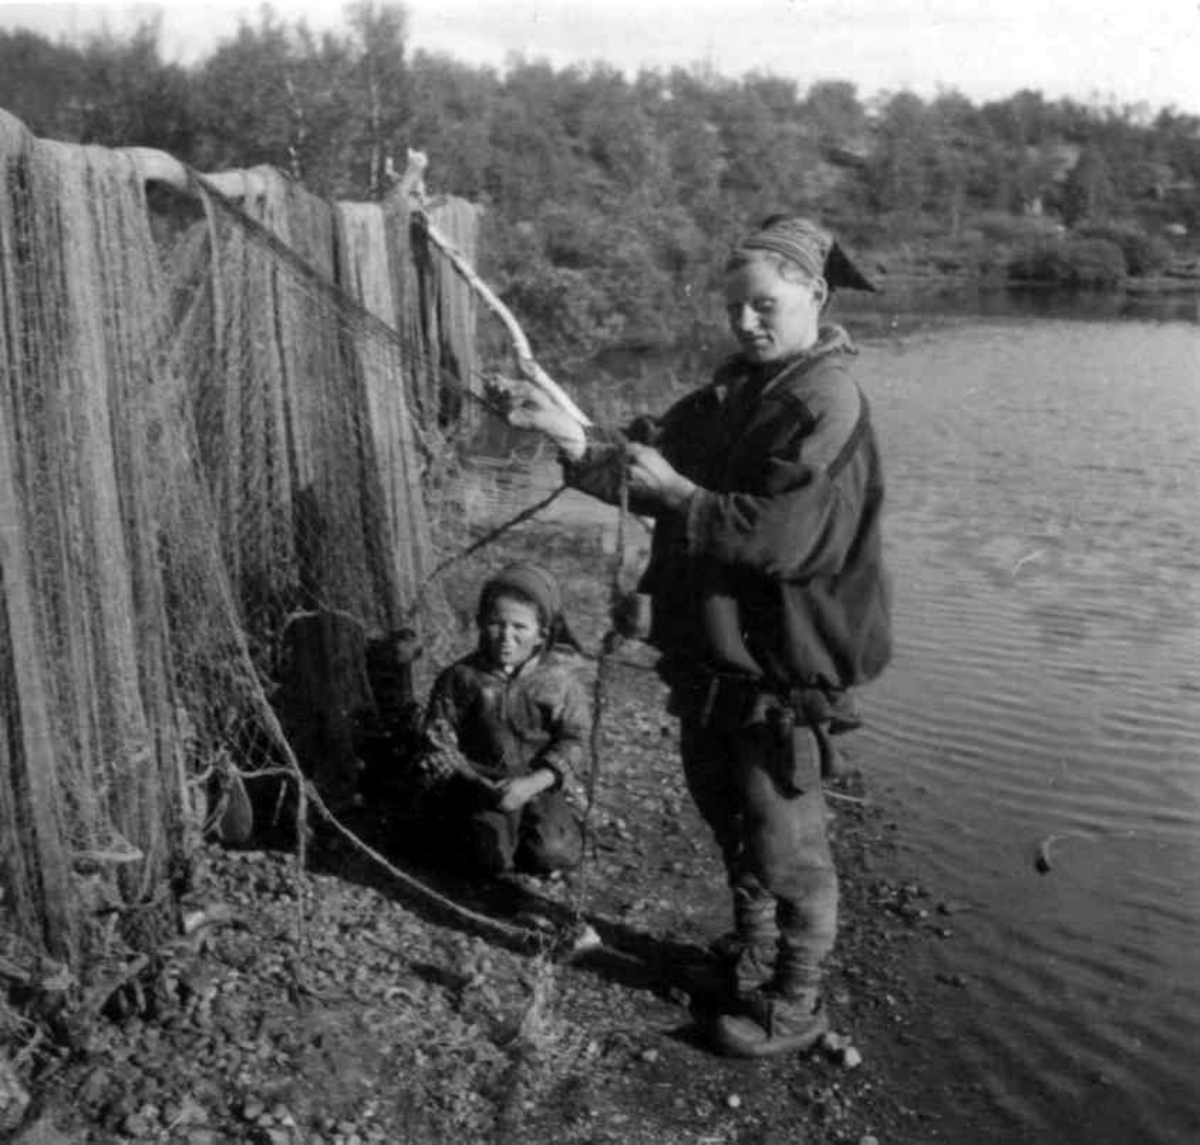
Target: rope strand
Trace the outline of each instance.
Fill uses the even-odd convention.
[[[588,867],[591,826],[601,763],[601,736],[603,720],[609,699],[609,673],[612,655],[619,643],[619,634],[611,627],[603,638],[596,662],[596,673],[594,682],[592,722],[589,737],[589,770],[584,813],[581,825],[582,848],[573,906],[577,923],[583,919],[588,893]],[[624,569],[626,521],[629,511],[627,450],[622,442],[619,471],[617,535],[615,551],[610,567],[610,613],[619,603],[623,592],[622,575]]]

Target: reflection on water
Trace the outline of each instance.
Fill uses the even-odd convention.
[[[857,367],[881,434],[890,487],[886,536],[896,587],[896,660],[866,697],[869,726],[858,735],[857,756],[901,820],[913,874],[974,909],[955,921],[953,939],[938,947],[947,969],[968,981],[953,1010],[955,1074],[984,1085],[1028,1141],[1200,1141],[1200,880],[1200,415],[1200,328],[1192,323],[996,320],[976,318],[865,340]],[[583,497],[557,507],[571,520],[612,520]],[[1036,845],[1054,834],[1052,872],[1038,875],[1032,861]],[[557,477],[549,461],[537,471],[546,489]],[[648,392],[643,409],[664,405]]]
[[[874,688],[863,756],[895,787],[916,863],[935,884],[978,904],[943,955],[972,985],[963,1052],[1000,1104],[1043,1140],[1200,1140],[1200,1108],[1193,1087],[1200,1060],[1200,698],[1200,330],[1186,324],[1011,322],[962,325],[864,348],[860,368],[879,422],[890,478],[889,554],[897,585],[897,659]],[[1039,876],[1030,862],[1037,842],[1057,834],[1052,873]]]

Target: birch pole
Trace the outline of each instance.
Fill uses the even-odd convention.
[[[414,218],[431,244],[437,248],[478,296],[484,305],[498,317],[507,331],[521,369],[527,380],[545,392],[563,412],[582,426],[592,425],[591,420],[565,391],[535,360],[528,339],[514,314],[478,274],[462,253],[438,230],[428,213],[423,178],[428,159],[423,152],[409,150],[407,169],[400,182],[400,192],[406,194],[412,206]]]

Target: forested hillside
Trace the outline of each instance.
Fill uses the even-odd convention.
[[[382,195],[389,156],[402,168],[407,147],[428,151],[432,188],[472,198],[489,208],[485,271],[520,315],[549,362],[577,359],[606,344],[666,342],[713,318],[710,289],[721,253],[747,223],[781,208],[810,212],[829,221],[877,274],[926,273],[1004,276],[1098,285],[1181,267],[1195,252],[1200,220],[1200,117],[1167,109],[1051,101],[1031,90],[980,106],[952,91],[927,100],[905,91],[864,98],[846,81],[799,82],[762,74],[729,79],[700,67],[627,76],[601,64],[560,69],[517,58],[502,72],[407,50],[404,8],[360,3],[347,9],[344,29],[318,36],[265,10],[206,58],[188,67],[164,60],[153,21],[127,36],[58,44],[24,31],[0,34],[0,103],[40,135],[77,141],[165,148],[202,171],[270,162],[321,194],[352,198]]]

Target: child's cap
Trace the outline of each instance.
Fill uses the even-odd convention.
[[[488,578],[480,591],[480,609],[506,589],[511,589],[533,601],[539,609],[548,625],[562,613],[562,596],[557,582],[553,575],[540,566],[527,562],[518,562],[506,566]]]
[[[759,229],[739,242],[732,253],[732,263],[748,251],[770,251],[783,256],[797,265],[812,277],[822,276],[831,289],[844,288],[875,291],[875,287],[848,257],[830,232],[811,220],[797,216],[775,215],[764,220]]]
[[[480,619],[491,601],[508,589],[534,602],[541,614],[547,629],[546,647],[565,646],[580,652],[581,646],[571,631],[563,615],[563,597],[556,578],[544,568],[530,562],[516,562],[503,568],[489,578],[482,587],[479,600]]]

